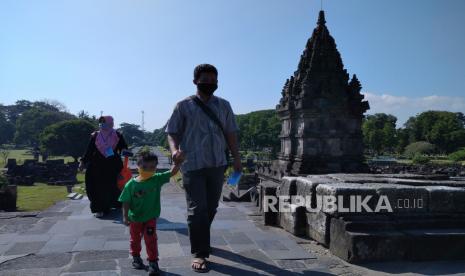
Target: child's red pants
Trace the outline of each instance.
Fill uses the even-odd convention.
[[[156,219],[152,219],[143,223],[139,222],[130,222],[130,252],[132,256],[140,256],[141,250],[141,243],[142,235],[144,238],[149,262],[150,261],[158,261],[157,235],[156,232]]]

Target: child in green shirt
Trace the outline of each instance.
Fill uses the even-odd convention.
[[[158,275],[159,271],[158,264],[158,253],[156,229],[156,220],[160,214],[160,193],[162,185],[169,182],[170,178],[178,172],[181,161],[175,164],[170,171],[160,173],[156,173],[156,168],[158,163],[158,159],[156,155],[150,152],[144,152],[139,157],[137,162],[139,174],[136,178],[133,178],[127,182],[118,200],[123,203],[123,223],[129,226],[130,230],[130,252],[133,257],[133,267],[137,269],[145,269],[145,266],[140,256],[141,248],[141,240],[143,235],[145,241],[149,264],[149,271],[150,275]]]

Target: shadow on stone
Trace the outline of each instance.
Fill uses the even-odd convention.
[[[115,222],[113,223],[117,223],[122,224],[122,210],[118,208],[114,209],[112,209],[101,218],[98,219],[103,220],[111,220]]]
[[[283,269],[273,264],[272,260],[270,259],[267,261],[261,258],[252,258],[219,248],[214,248],[212,255],[214,255],[230,261],[235,262],[252,267],[252,268],[266,272],[269,272],[275,275],[300,275],[298,273]],[[229,275],[247,275],[251,273],[250,271],[244,270],[240,268],[217,263],[210,263],[210,269],[217,272],[222,273]],[[313,271],[309,270],[301,270],[302,274],[321,275],[333,275],[325,272]],[[256,275],[255,271],[252,275]]]
[[[401,274],[408,273],[422,275],[465,275],[465,267],[463,261],[448,261],[408,262],[402,261],[404,262],[384,262],[366,263],[359,266],[375,271],[391,274]]]
[[[170,221],[166,219],[159,217],[157,220],[157,231],[175,231],[181,234],[187,235],[187,223],[175,222]]]

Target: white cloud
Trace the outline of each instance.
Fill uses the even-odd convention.
[[[413,97],[397,96],[386,94],[379,95],[367,92],[368,93],[362,93],[365,95],[365,99],[369,101],[370,109],[367,113],[369,114],[380,113],[388,113],[396,116],[398,119],[397,125],[402,126],[408,118],[424,111],[433,110],[441,110],[455,112],[465,112],[465,97],[454,97],[433,95],[422,97]]]

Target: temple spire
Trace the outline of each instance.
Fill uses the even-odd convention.
[[[337,46],[326,25],[324,9],[320,9],[318,18],[317,25],[307,43],[298,63],[297,69],[285,84],[280,102],[276,107],[277,114],[282,124],[282,130],[280,135],[281,145],[281,150],[278,156],[279,161],[272,163],[274,176],[292,175],[317,174],[332,172],[356,172],[365,171],[366,167],[363,153],[363,139],[361,129],[363,114],[369,107],[368,102],[363,100],[360,82],[355,74],[349,82],[349,75],[345,69]]]
[[[320,10],[319,13],[318,21],[317,24],[320,25],[325,25],[326,21],[325,20],[325,15],[323,10]]]

